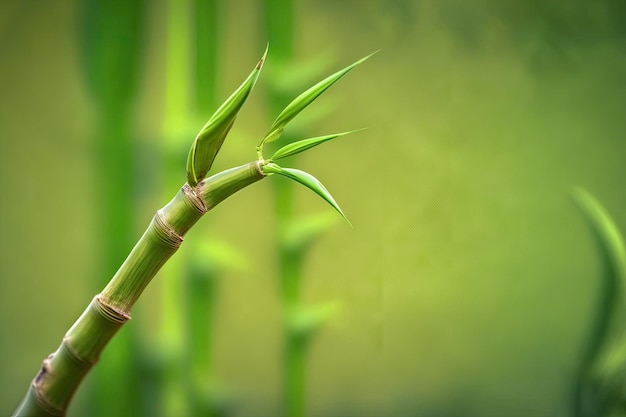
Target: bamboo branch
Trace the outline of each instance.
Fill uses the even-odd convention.
[[[328,191],[317,179],[307,172],[279,166],[275,160],[302,152],[341,134],[306,139],[283,147],[267,160],[262,156],[262,146],[265,142],[277,140],[285,125],[343,75],[363,59],[320,82],[299,96],[283,110],[262,142],[257,148],[259,159],[248,164],[221,172],[205,179],[222,144],[257,79],[265,58],[265,53],[252,72],[239,88],[220,106],[194,140],[187,161],[187,181],[173,199],[155,214],[149,226],[112,279],[100,294],[96,295],[91,303],[67,333],[57,351],[44,360],[25,397],[13,415],[23,417],[45,417],[64,416],[73,395],[83,379],[99,358],[102,351],[121,326],[130,319],[131,310],[143,291],[159,270],[181,245],[185,234],[204,214],[234,193],[270,175],[277,174],[298,182],[315,192],[345,217],[342,211]],[[305,320],[300,329],[308,333],[311,320]]]

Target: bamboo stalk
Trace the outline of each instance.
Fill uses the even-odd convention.
[[[293,250],[284,238],[284,231],[297,220],[293,213],[293,183],[285,181],[275,181],[274,186],[274,209],[280,233],[276,236],[276,244],[278,271],[278,279],[282,296],[284,321],[282,356],[284,414],[290,417],[304,416],[305,399],[306,361],[309,337],[296,335],[289,324],[291,314],[300,308],[300,291],[304,254],[304,249]],[[295,8],[293,0],[266,0],[265,17],[265,25],[277,64],[284,68],[292,64],[294,53],[294,20]],[[273,111],[280,109],[285,99],[285,92],[272,87],[268,92],[269,108]],[[287,144],[291,140],[286,138]],[[277,83],[271,83],[275,87]]]
[[[133,124],[133,106],[137,99],[143,58],[141,51],[142,34],[145,22],[145,0],[83,0],[79,6],[81,53],[81,67],[89,93],[98,112],[95,164],[101,187],[98,193],[99,223],[99,269],[101,273],[94,288],[100,288],[116,270],[134,241],[132,235],[134,220],[133,186],[129,186],[129,182],[135,175]],[[90,417],[104,417],[124,414],[139,415],[141,394],[139,389],[142,363],[138,359],[141,355],[139,347],[139,336],[134,328],[119,335],[104,361],[106,365],[99,368],[95,374],[89,394],[88,413]],[[122,371],[127,376],[112,386],[109,381],[119,378]],[[110,396],[117,399],[113,402],[109,400]]]
[[[187,344],[186,358],[184,362],[187,379],[187,400],[190,411],[189,415],[200,416],[206,416],[217,415],[219,399],[212,390],[215,379],[213,367],[213,345],[212,340],[215,318],[215,304],[217,298],[219,267],[214,264],[215,260],[207,259],[200,260],[196,255],[187,265],[185,269],[185,286],[184,290],[185,302],[185,321],[184,325]],[[193,248],[198,252],[203,248]]]
[[[182,243],[185,233],[208,211],[237,191],[266,177],[262,170],[263,161],[255,161],[248,164],[221,172],[200,182],[193,188],[186,183],[170,202],[156,213],[145,232],[118,271],[101,293],[97,295],[67,333],[57,351],[44,360],[25,397],[13,415],[27,417],[45,417],[64,416],[74,393],[89,371],[98,360],[102,351],[114,335],[130,317],[132,308],[143,291],[165,262],[175,253]]]
[[[224,400],[219,396],[213,366],[213,339],[215,320],[215,301],[217,297],[221,269],[222,265],[216,265],[215,259],[207,259],[205,248],[195,247],[194,252],[203,251],[203,256],[192,256],[185,264],[183,283],[184,289],[183,293],[184,307],[185,349],[184,372],[188,376],[186,387],[188,415],[201,416],[212,416],[223,415]],[[195,113],[199,115],[209,114],[216,106],[218,85],[218,58],[220,54],[221,2],[217,0],[193,0],[193,15],[191,23],[194,29],[191,38],[195,47],[192,56],[194,67],[194,86],[192,90],[194,95]]]
[[[220,15],[221,2],[218,0],[194,0],[193,4],[194,10],[194,17],[193,22],[194,26],[195,56],[196,63],[195,80],[196,109],[199,114],[204,114],[210,112],[214,107],[217,97],[217,75],[218,71]]]
[[[105,347],[120,327],[129,319],[132,307],[151,280],[182,243],[185,233],[208,211],[237,191],[267,176],[275,174],[289,178],[309,188],[333,207],[341,216],[346,217],[330,193],[317,179],[307,172],[279,166],[274,161],[288,155],[293,155],[346,133],[307,139],[290,144],[280,149],[268,160],[262,156],[262,147],[265,142],[276,140],[285,125],[344,74],[367,57],[324,79],[300,95],[282,111],[269,133],[257,147],[258,160],[217,174],[205,179],[223,142],[234,122],[239,111],[256,83],[267,54],[267,50],[250,74],[239,87],[217,110],[197,135],[191,147],[187,161],[187,182],[170,202],[156,213],[147,229],[113,278],[66,334],[58,350],[46,359],[14,416],[64,416],[74,393]],[[310,334],[311,323],[289,320],[292,334]],[[297,320],[298,316],[289,314],[288,318]]]
[[[191,97],[192,90],[189,80],[192,73],[190,65],[191,49],[189,42],[191,33],[190,16],[191,1],[187,0],[170,0],[166,2],[167,13],[165,54],[166,66],[163,128],[164,162],[163,170],[166,189],[176,186],[179,173],[181,142],[185,140],[187,135],[186,128],[190,124],[189,119],[192,112]],[[162,417],[172,417],[189,414],[185,398],[184,376],[181,361],[185,354],[183,336],[179,330],[183,317],[181,286],[182,264],[188,262],[179,257],[168,264],[163,273],[162,299],[163,307],[157,354],[158,377],[151,381],[153,396]]]
[[[309,338],[305,335],[300,335],[287,331],[285,335],[284,370],[286,380],[285,391],[285,396],[286,416],[291,417],[300,417],[304,415],[305,393],[306,368],[308,345]]]

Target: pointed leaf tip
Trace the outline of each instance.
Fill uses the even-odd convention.
[[[270,162],[270,163],[263,165],[262,169],[265,174],[279,174],[295,181],[310,189],[323,199],[335,209],[346,221],[352,228],[352,225],[330,193],[320,181],[310,174],[306,172],[297,169],[280,167],[279,165]]]
[[[269,131],[259,145],[260,148],[266,143],[276,141],[281,135],[285,126],[312,102],[352,69],[356,66],[362,63],[373,55],[379,51],[377,51],[364,57],[359,60],[322,80],[298,96],[290,103],[286,107],[278,116],[270,128]]]
[[[321,144],[329,141],[338,137],[344,136],[358,131],[362,129],[317,137],[305,139],[288,144],[278,150],[271,156],[270,160],[276,160],[292,156],[305,151]]]
[[[256,68],[257,70],[261,70],[263,65],[264,65],[269,48],[269,42],[268,42],[265,49],[264,53],[261,58],[257,64]]]
[[[253,70],[246,79],[215,112],[196,137],[190,149],[187,161],[187,180],[189,184],[193,186],[205,178],[211,167],[217,154],[234,123],[238,113],[255,85],[266,57],[267,51],[267,47],[262,57]]]

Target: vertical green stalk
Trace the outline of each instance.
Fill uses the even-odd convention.
[[[191,2],[187,0],[168,0],[167,5],[167,27],[165,97],[165,110],[163,126],[164,148],[164,185],[166,190],[174,187],[180,173],[179,169],[183,154],[179,153],[181,138],[186,137],[191,107],[189,77],[193,74],[190,65],[191,46],[189,41],[191,33],[190,22]],[[160,405],[160,411],[163,416],[170,417],[189,415],[189,405],[185,394],[183,360],[185,345],[180,328],[184,315],[181,258],[168,264],[164,270],[163,291],[163,321],[161,326],[158,356],[161,376],[156,388]]]
[[[283,334],[283,398],[285,415],[291,417],[304,416],[305,400],[304,396],[306,375],[305,371],[308,340],[307,336],[294,334],[290,317],[300,309],[300,286],[301,282],[303,253],[298,249],[292,251],[285,239],[285,233],[295,220],[293,212],[293,184],[289,181],[274,181],[274,210],[279,233],[276,237],[275,245],[277,253],[278,278],[282,296],[284,329]],[[265,0],[265,27],[269,42],[272,48],[272,57],[280,71],[293,64],[295,31],[294,32],[295,12],[294,0]],[[277,114],[285,103],[289,92],[279,89],[277,80],[272,80],[268,93],[269,108],[273,114]],[[287,136],[286,143],[292,142]]]
[[[116,1],[88,0],[81,3],[81,41],[82,63],[88,87],[98,111],[98,132],[96,152],[96,165],[102,189],[99,195],[100,221],[101,278],[109,277],[116,269],[133,243],[133,208],[132,187],[128,184],[135,176],[133,162],[132,109],[136,94],[140,67],[143,8],[143,0]],[[105,364],[96,371],[93,401],[93,406],[89,412],[90,416],[127,415],[139,415],[138,365],[136,347],[137,342],[135,333],[131,329],[121,333],[103,360]],[[113,403],[111,397],[117,398]]]
[[[219,282],[222,260],[210,253],[215,250],[208,245],[197,245],[191,259],[187,263],[184,279],[185,287],[185,319],[184,328],[188,350],[185,363],[186,375],[187,393],[190,415],[199,416],[222,416],[227,415],[228,405],[220,395],[219,385],[213,368],[213,332],[215,321],[214,307],[218,298]]]
[[[195,256],[188,265],[185,271],[185,294],[186,298],[185,315],[185,326],[184,330],[188,341],[187,345],[188,353],[185,365],[188,389],[187,394],[191,415],[211,416],[216,414],[212,408],[214,404],[210,390],[213,376],[212,361],[212,347],[213,313],[217,287],[216,283],[217,273],[208,262],[203,262]],[[202,248],[196,248],[199,252]]]
[[[308,341],[306,337],[288,332],[287,335],[285,354],[285,376],[290,385],[285,386],[286,415],[290,417],[304,415],[305,393],[306,361],[306,353]]]
[[[185,327],[187,353],[185,366],[188,386],[187,392],[190,415],[203,416],[213,416],[224,415],[226,411],[220,398],[213,366],[213,347],[214,307],[217,296],[221,263],[211,252],[210,245],[196,245],[184,271]],[[193,90],[195,108],[193,114],[203,117],[215,110],[217,103],[218,69],[220,22],[220,10],[221,2],[217,0],[194,0],[193,26],[194,32],[192,37],[195,45],[192,61],[194,65],[194,78],[195,84]]]
[[[167,266],[169,277],[164,288],[165,315],[162,336],[164,343],[168,346],[163,394],[165,401],[165,416],[190,415],[216,415],[219,401],[211,391],[213,381],[211,340],[213,323],[213,301],[217,288],[217,268],[207,264],[209,253],[201,257],[194,254],[206,248],[196,245],[188,250],[186,258]],[[219,51],[219,0],[174,1],[169,2],[168,21],[166,112],[163,130],[167,139],[168,155],[176,155],[174,151],[182,140],[186,140],[187,127],[193,125],[197,118],[204,118],[216,109],[217,81],[217,63]],[[178,176],[178,158],[171,158],[166,166],[167,184]]]
[[[279,65],[289,64],[293,58],[294,50],[294,43],[295,5],[293,0],[265,0],[265,29],[269,39],[272,49],[274,58]]]
[[[196,66],[195,67],[195,86],[194,90],[196,98],[195,102],[197,114],[201,115],[208,114],[214,110],[217,102],[217,90],[218,58],[220,54],[219,45],[219,37],[220,29],[219,24],[220,0],[194,0],[194,5],[195,53]]]

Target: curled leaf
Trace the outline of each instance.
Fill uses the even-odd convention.
[[[572,192],[574,199],[583,212],[599,238],[608,258],[612,263],[612,268],[620,282],[620,286],[626,289],[626,245],[614,221],[603,206],[588,192],[582,188],[575,188]]]
[[[588,340],[576,386],[576,415],[616,415],[623,410],[624,399],[623,376],[626,369],[626,339],[624,332],[626,306],[624,294],[626,287],[626,244],[614,221],[598,200],[582,188],[577,188],[572,191],[572,196],[591,226],[604,264],[604,274],[591,334]]]
[[[278,116],[271,126],[269,131],[259,145],[260,148],[266,143],[274,142],[280,137],[285,126],[296,116],[332,85],[352,69],[366,60],[374,54],[374,52],[324,79],[308,89],[297,97],[289,104],[285,108]]]
[[[209,171],[227,135],[234,123],[239,111],[243,105],[254,86],[257,80],[266,57],[267,49],[254,69],[246,79],[232,95],[220,106],[201,130],[196,137],[190,150],[187,161],[187,180],[190,185],[194,186],[203,179]]]
[[[280,167],[279,165],[270,162],[262,166],[263,172],[267,174],[276,174],[284,176],[293,180],[303,185],[313,191],[327,202],[351,225],[349,221],[341,209],[332,196],[322,183],[309,173],[297,169]]]
[[[302,152],[312,148],[318,145],[331,140],[335,138],[349,134],[356,131],[350,131],[324,136],[311,138],[302,140],[288,144],[276,151],[269,160],[276,160],[298,154]]]

